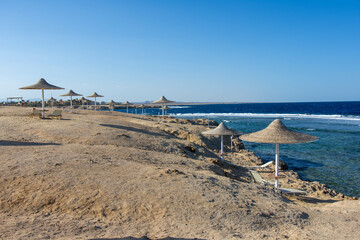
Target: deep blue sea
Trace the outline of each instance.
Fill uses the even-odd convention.
[[[179,106],[170,106],[169,115],[184,118],[205,118],[223,122],[229,127],[245,133],[262,130],[276,118],[280,118],[289,129],[321,137],[317,142],[301,144],[280,144],[280,160],[285,161],[291,169],[297,171],[303,180],[318,181],[346,195],[360,197],[360,101],[357,102],[317,102],[295,103],[260,103],[226,104]],[[274,144],[265,144],[244,142],[246,148],[254,152],[266,161],[274,160],[275,148]],[[160,115],[159,109],[147,109],[145,114]],[[135,109],[130,109],[131,113],[135,113]],[[137,113],[142,112],[138,108]]]

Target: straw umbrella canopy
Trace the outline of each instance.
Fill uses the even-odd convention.
[[[203,132],[201,133],[204,135],[210,135],[221,136],[221,155],[223,155],[223,136],[230,136],[239,135],[242,133],[235,130],[228,128],[223,122],[219,124],[219,126],[213,129]]]
[[[69,90],[69,92],[65,94],[59,96],[69,96],[70,98],[70,108],[71,112],[73,107],[72,106],[72,97],[75,96],[83,96],[80,94],[78,94],[71,90]]]
[[[278,175],[279,163],[279,144],[287,144],[306,143],[315,141],[319,138],[314,136],[297,132],[290,130],[285,126],[281,120],[275,119],[270,125],[264,129],[260,131],[243,135],[240,138],[245,141],[261,143],[269,143],[276,144],[275,165],[275,188],[278,188],[278,179],[279,173]]]
[[[122,104],[126,105],[127,109],[127,114],[128,112],[128,105],[129,105],[133,104],[131,103],[127,101]]]
[[[58,90],[65,89],[48,83],[45,79],[41,78],[38,82],[32,85],[19,88],[20,89],[41,89],[42,91],[42,118],[45,118],[45,109],[44,94],[44,90]]]
[[[100,95],[95,92],[91,95],[86,97],[90,97],[95,99],[95,111],[96,109],[96,98],[99,97],[105,97],[101,95]]]
[[[163,96],[158,100],[151,103],[156,104],[162,104],[162,114],[164,117],[164,113],[165,109],[164,110],[165,104],[169,103],[173,103],[176,101],[172,101],[167,99]]]

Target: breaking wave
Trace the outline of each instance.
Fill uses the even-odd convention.
[[[356,116],[336,115],[329,115],[307,114],[283,114],[271,113],[267,114],[261,113],[178,113],[174,114],[170,114],[174,116],[193,117],[234,117],[255,118],[273,118],[298,119],[302,118],[311,119],[323,119],[336,120],[355,121],[359,121],[360,123],[360,116]]]

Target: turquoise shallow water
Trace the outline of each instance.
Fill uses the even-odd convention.
[[[312,143],[298,144],[284,144],[280,145],[280,159],[286,162],[290,168],[298,172],[302,179],[312,181],[319,181],[334,189],[347,195],[356,196],[360,197],[360,126],[355,124],[326,121],[322,119],[296,119],[287,118],[282,120],[291,130],[298,131],[320,137],[318,141]],[[214,120],[226,122],[227,126],[246,133],[260,130],[266,127],[274,118],[234,118],[215,117]],[[244,142],[246,148],[254,152],[266,161],[274,160],[275,146],[272,144],[262,144],[258,143]]]
[[[280,118],[289,129],[321,137],[318,141],[312,143],[280,145],[280,159],[286,162],[290,169],[297,171],[302,179],[312,181],[318,181],[346,195],[360,197],[360,102],[336,102],[334,103],[285,103],[235,104],[180,106],[176,106],[167,112],[173,116],[184,118],[206,118],[225,123],[229,127],[245,133],[262,130],[276,118]],[[246,148],[254,152],[266,161],[274,160],[275,148],[274,144],[265,144],[244,142]],[[146,114],[159,115],[159,109],[149,109]]]

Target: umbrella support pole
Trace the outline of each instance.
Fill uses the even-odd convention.
[[[221,135],[221,157],[223,160],[223,135]]]
[[[95,100],[95,109],[94,109],[96,112],[96,97],[94,98]]]
[[[167,105],[163,104],[162,111],[163,121],[165,118],[165,106]]]
[[[279,145],[277,142],[276,147],[275,162],[275,177],[276,175],[275,183],[275,188],[277,189],[279,187],[278,178],[277,178],[279,175]]]
[[[44,95],[44,89],[42,89],[42,117],[44,120],[45,116],[45,110]]]
[[[70,96],[70,112],[72,112],[72,96]]]
[[[231,141],[231,152],[233,152],[233,136],[230,137]]]

